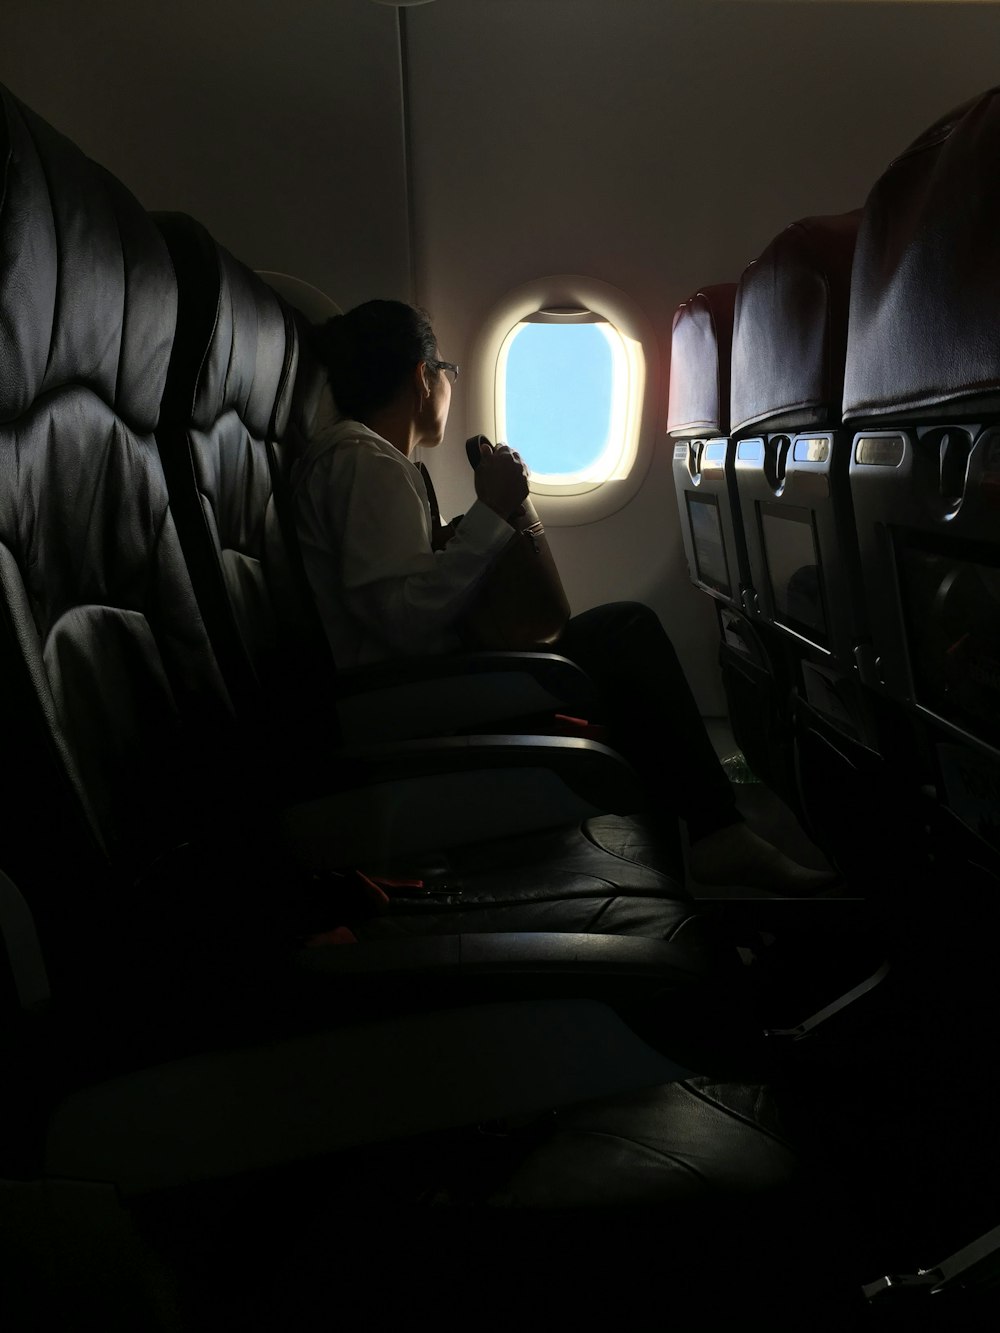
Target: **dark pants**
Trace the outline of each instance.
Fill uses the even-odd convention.
[[[600,715],[590,719],[608,727],[610,742],[632,765],[648,789],[653,806],[676,814],[686,822],[690,843],[739,820],[732,789],[716,755],[673,646],[655,613],[642,603],[620,602],[597,607],[572,618],[552,650],[570,659],[590,676],[600,695]]]

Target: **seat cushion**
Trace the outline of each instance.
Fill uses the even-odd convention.
[[[722,1084],[698,1077],[552,1114],[550,1133],[533,1149],[491,1201],[497,1206],[537,1208],[589,1208],[645,1206],[687,1201],[704,1195],[753,1193],[789,1183],[796,1173],[796,1158],[782,1130],[773,1098],[764,1087],[751,1084]]]
[[[597,831],[608,844],[641,852],[651,845],[641,839],[638,823],[608,816],[579,828],[558,829],[456,849],[433,864],[411,867],[412,877],[423,879],[423,888],[390,888],[387,912],[360,927],[359,938],[382,938],[413,933],[442,934],[506,931],[569,931],[579,933],[631,934],[670,940],[694,914],[691,901],[677,882],[653,867],[595,842]]]

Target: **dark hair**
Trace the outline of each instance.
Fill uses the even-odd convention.
[[[371,413],[391,402],[415,366],[422,361],[434,360],[437,356],[437,344],[427,312],[399,301],[372,300],[331,318],[316,330],[316,351],[328,374],[332,393],[339,411],[346,417],[362,421]]]

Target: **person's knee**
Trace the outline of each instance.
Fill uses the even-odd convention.
[[[675,649],[658,616],[647,604],[635,601],[623,601],[600,605],[582,613],[571,621],[562,643],[556,645],[556,651],[564,651],[585,669],[608,677],[607,683],[618,682],[620,677],[627,683],[651,671],[666,684],[680,667]]]
[[[614,612],[616,622],[620,634],[636,645],[647,644],[653,651],[661,652],[667,649],[673,655],[673,645],[656,612],[645,603],[628,601],[610,604],[607,609]]]
[[[656,612],[646,604],[638,601],[625,601],[613,604],[618,609],[620,614],[649,629],[657,628],[662,630],[662,625]]]
[[[647,604],[635,601],[617,601],[603,604],[583,613],[579,620],[590,618],[608,625],[632,625],[650,630],[662,627],[658,616]]]

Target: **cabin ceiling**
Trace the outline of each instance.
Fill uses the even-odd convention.
[[[890,155],[944,109],[995,81],[998,5],[977,0],[912,3],[903,23],[899,0],[437,0],[403,9],[363,0],[187,0],[138,6],[131,0],[5,0],[0,79],[124,179],[146,205],[191,211],[249,262],[271,269],[291,268],[347,305],[377,289],[405,293],[410,286],[397,27],[405,27],[412,99],[418,259],[422,275],[448,261],[455,244],[485,248],[500,284],[600,258],[627,280],[629,267],[662,268],[671,292],[746,261],[782,223],[803,212],[852,206]],[[532,235],[533,264],[508,242],[513,229]]]

